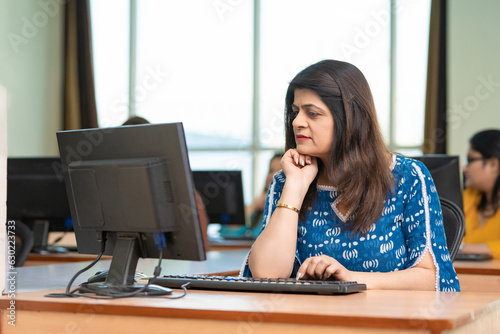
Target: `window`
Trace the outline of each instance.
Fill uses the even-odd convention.
[[[363,72],[371,86],[378,112],[383,119],[389,114],[389,77],[390,71],[389,24],[379,25],[373,34],[371,30],[370,22],[376,22],[372,16],[380,11],[389,16],[389,4],[386,0],[342,1],[320,0],[309,1],[295,0],[261,1],[260,65],[261,70],[259,76],[260,97],[259,102],[261,138],[260,143],[263,147],[283,147],[283,112],[284,100],[288,83],[298,72],[309,65],[322,59],[336,59],[351,62]]]
[[[121,124],[128,118],[129,108],[129,6],[125,6],[122,0],[110,0],[106,1],[91,1],[92,34],[95,79],[96,101],[98,112],[98,121],[100,126],[113,126]],[[114,24],[108,24],[111,19]]]
[[[394,121],[392,139],[393,146],[399,148],[406,154],[418,155],[422,153],[420,147],[423,142],[424,117],[427,71],[428,42],[430,18],[430,1],[399,1],[396,6],[397,17],[395,26],[395,57],[394,110],[393,117]],[[418,26],[423,29],[414,29]]]
[[[95,1],[91,1],[99,125],[119,125],[131,114],[139,115],[154,123],[180,121],[184,123],[192,169],[239,169],[243,171],[246,203],[262,190],[269,160],[275,151],[282,151],[284,144],[283,109],[287,84],[299,70],[321,59],[330,58],[351,62],[364,73],[372,89],[382,131],[390,148],[400,152],[416,152],[423,140],[423,133],[430,1],[360,0],[353,2],[342,0],[315,0],[231,1],[225,0],[174,2],[158,0],[140,1]],[[112,24],[108,21],[112,11]]]

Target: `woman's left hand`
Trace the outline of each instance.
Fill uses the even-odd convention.
[[[331,257],[324,255],[317,256],[311,257],[305,260],[299,269],[296,276],[302,279],[323,280],[329,280],[350,281],[351,271],[348,270],[335,259]]]

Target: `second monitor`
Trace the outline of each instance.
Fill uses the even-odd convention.
[[[193,171],[193,178],[195,186],[203,201],[208,217],[209,223],[213,223],[225,225],[245,225],[246,221],[245,214],[245,209],[242,180],[242,175],[241,171],[235,170],[228,171],[224,170],[205,170],[203,171]]]

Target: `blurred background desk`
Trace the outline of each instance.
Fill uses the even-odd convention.
[[[477,292],[500,292],[500,260],[496,259],[491,260],[479,261],[454,261],[453,264],[458,275],[462,291]]]
[[[468,274],[491,275],[500,275],[500,259],[491,259],[493,260],[475,261],[454,261],[453,263],[457,273],[464,274]]]
[[[23,266],[25,267],[32,266],[56,264],[75,262],[92,261],[97,256],[93,255],[81,254],[75,251],[69,251],[62,253],[46,253],[42,254],[34,253],[30,253]],[[248,251],[251,247],[254,241],[255,240],[226,240],[222,238],[220,238],[209,241],[209,251],[232,251],[243,250]],[[49,244],[63,247],[67,247],[71,250],[76,248],[76,240],[73,232],[51,232],[49,235]],[[103,256],[102,259],[111,259],[111,256]],[[54,241],[58,239],[61,239],[56,243]]]
[[[246,251],[250,250],[250,249],[253,244],[254,240],[235,240],[219,239],[217,240],[211,240],[209,241],[210,245],[210,250],[213,251],[219,251],[240,250],[246,250]]]

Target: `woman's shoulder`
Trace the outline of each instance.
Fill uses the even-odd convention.
[[[408,157],[398,154],[393,154],[394,158],[393,166],[393,174],[400,176],[407,176],[411,174],[415,176],[420,173],[422,173],[425,175],[430,174],[427,168],[421,161]]]

